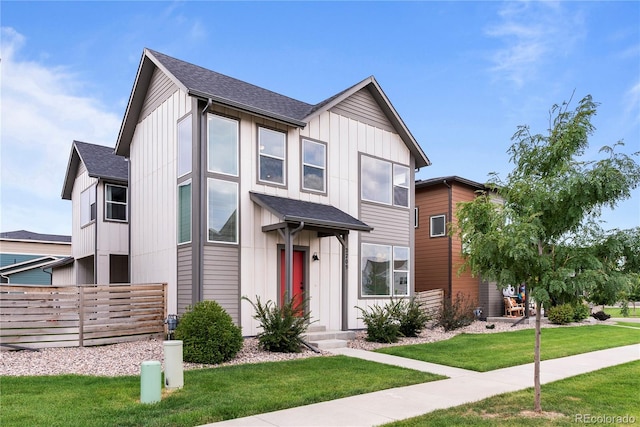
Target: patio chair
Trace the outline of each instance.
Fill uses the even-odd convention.
[[[509,297],[504,297],[505,311],[505,315],[513,317],[514,316],[520,317],[524,316],[524,309],[525,307],[521,304],[516,303],[514,299]]]

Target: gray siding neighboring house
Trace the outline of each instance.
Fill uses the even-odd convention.
[[[129,217],[128,184],[128,164],[125,158],[115,154],[113,148],[79,141],[73,141],[61,197],[72,202],[72,251],[70,258],[52,264],[55,284],[91,284],[124,283],[129,282],[129,244],[128,221]]]
[[[249,336],[259,331],[251,307],[241,297],[281,302],[303,292],[313,319],[329,329],[352,329],[364,327],[355,306],[364,308],[388,300],[389,296],[408,297],[413,293],[413,210],[414,170],[431,164],[373,76],[367,78],[319,103],[306,103],[145,48],[139,66],[114,152],[129,160],[131,282],[168,282],[168,313],[182,313],[190,305],[205,299],[217,300]],[[374,284],[368,282],[368,264],[384,269]]]
[[[51,272],[48,268],[51,263],[63,258],[71,253],[71,237],[69,236],[36,233],[23,230],[4,232],[0,233],[0,283],[52,285]]]

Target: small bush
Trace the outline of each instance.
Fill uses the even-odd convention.
[[[303,344],[301,335],[306,331],[310,318],[310,313],[305,313],[303,308],[307,301],[301,298],[293,299],[279,307],[273,302],[269,300],[264,304],[261,303],[260,298],[256,296],[256,303],[243,296],[253,307],[255,311],[254,319],[259,320],[262,331],[257,336],[261,348],[267,351],[273,352],[288,353],[300,352]]]
[[[592,316],[593,317],[597,319],[597,320],[604,321],[610,318],[611,316],[607,314],[603,311],[598,311],[600,312],[593,313]]]
[[[243,340],[240,328],[234,324],[227,312],[215,301],[202,301],[191,307],[181,318],[174,333],[175,339],[183,341],[183,357],[186,362],[209,364],[218,364],[234,358],[242,346]]]
[[[367,341],[385,343],[396,343],[401,335],[400,330],[400,322],[394,316],[391,308],[387,305],[383,306],[375,305],[366,310],[356,307],[362,314],[362,319],[367,327]]]
[[[390,312],[392,317],[398,321],[399,325],[399,331],[402,336],[409,337],[416,337],[425,327],[427,322],[431,320],[431,316],[426,313],[422,303],[414,297],[408,300],[404,299],[391,302],[387,307]]]
[[[570,304],[566,303],[566,304],[557,305],[548,309],[547,316],[550,322],[556,324],[566,324],[571,323],[574,319],[574,309]]]
[[[471,324],[475,318],[473,311],[477,304],[473,301],[469,300],[465,294],[458,292],[453,301],[445,298],[442,308],[438,312],[436,318],[435,326],[439,326],[443,327],[445,331],[451,331]]]
[[[590,314],[590,309],[588,306],[583,303],[577,303],[577,304],[573,306],[573,321],[575,322],[579,322],[588,318]]]

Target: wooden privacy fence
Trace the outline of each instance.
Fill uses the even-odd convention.
[[[444,290],[440,289],[435,289],[433,290],[418,292],[415,295],[417,301],[421,303],[424,310],[428,312],[435,313],[441,309],[443,305],[444,297]]]
[[[166,284],[126,284],[47,286],[17,286],[1,284],[0,289],[0,348],[5,349],[88,346],[110,344],[164,335],[164,320],[166,316]]]

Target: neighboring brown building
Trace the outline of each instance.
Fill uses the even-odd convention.
[[[457,203],[474,200],[478,191],[484,191],[488,189],[482,184],[456,176],[450,176],[416,181],[415,186],[416,225],[415,236],[415,292],[437,289],[444,290],[446,300],[460,292],[465,294],[483,309],[483,316],[502,316],[502,294],[493,283],[482,282],[478,277],[474,277],[467,271],[460,274],[459,270],[463,263],[461,242],[458,237],[449,235],[449,224],[456,221],[455,212]]]

